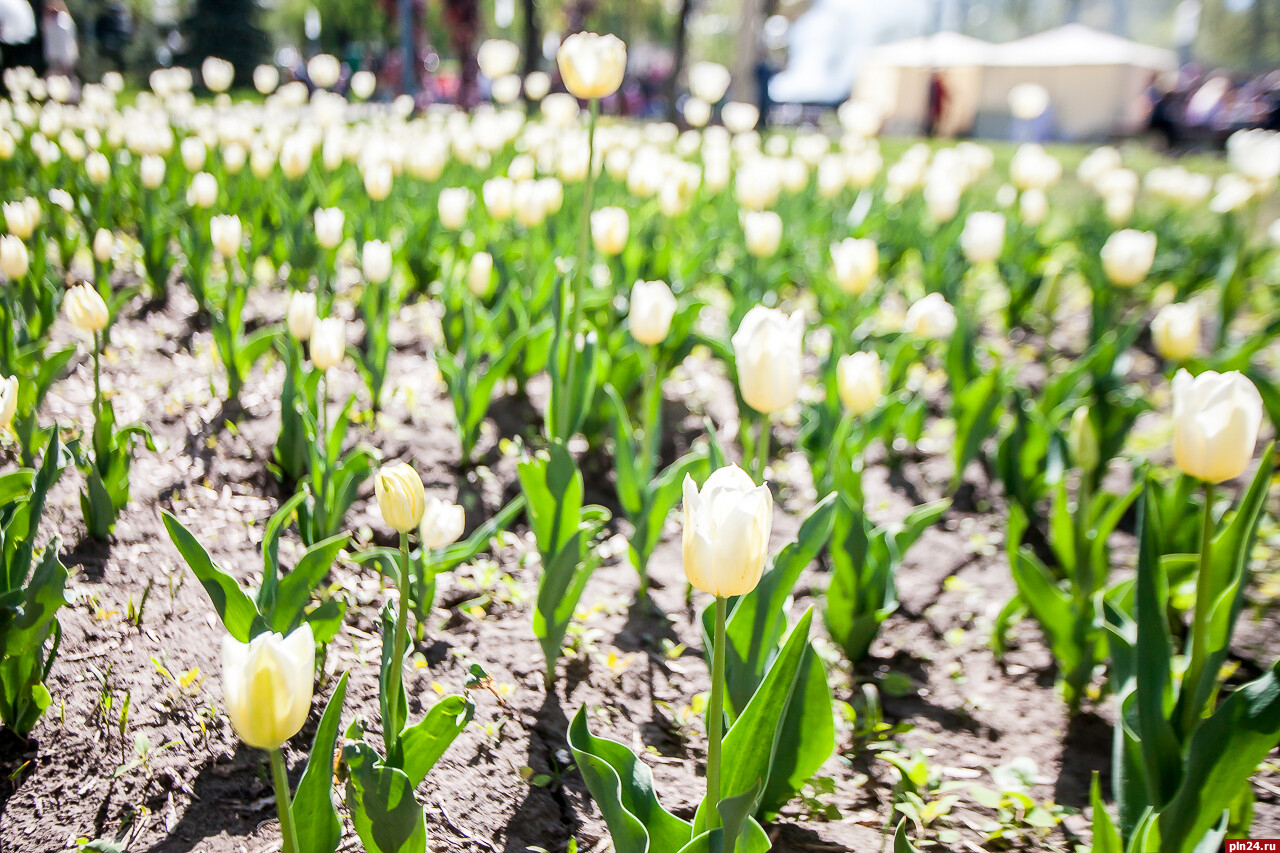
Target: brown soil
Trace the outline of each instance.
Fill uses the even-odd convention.
[[[227,571],[256,585],[261,566],[256,545],[280,495],[265,467],[278,426],[279,364],[252,378],[234,431],[209,387],[213,356],[209,334],[190,330],[191,298],[177,290],[167,311],[126,316],[116,327],[104,374],[122,424],[143,419],[155,429],[160,450],[138,454],[132,499],[109,546],[84,540],[78,505],[79,475],[68,470],[51,499],[44,528],[62,535],[73,603],[62,611],[64,641],[49,684],[55,703],[26,744],[0,736],[0,852],[41,853],[73,846],[77,838],[128,836],[130,851],[226,853],[275,849],[278,837],[264,754],[240,745],[220,709],[218,649],[222,633],[213,609],[164,533],[157,510],[177,511]],[[414,716],[435,699],[434,684],[461,691],[470,663],[480,663],[506,691],[502,699],[477,691],[477,722],[460,737],[420,788],[433,851],[562,851],[573,836],[582,852],[606,849],[606,828],[568,759],[566,721],[584,703],[592,709],[592,730],[646,751],[665,806],[689,818],[703,792],[700,722],[680,731],[674,719],[708,683],[694,611],[687,607],[675,519],[651,565],[657,609],[633,606],[636,573],[615,557],[596,573],[582,601],[588,612],[581,654],[563,662],[558,696],[542,692],[542,657],[528,622],[536,577],[519,559],[530,545],[523,527],[493,556],[518,593],[478,614],[456,606],[475,597],[475,570],[442,579],[435,617],[406,677]],[[900,741],[927,754],[954,779],[986,777],[986,769],[1020,755],[1035,759],[1042,777],[1036,795],[1084,811],[1092,772],[1108,773],[1112,710],[1105,704],[1070,722],[1053,690],[1051,658],[1030,621],[1016,627],[1013,648],[1001,664],[987,647],[991,621],[1013,590],[1001,545],[1003,507],[976,465],[963,501],[911,551],[898,578],[902,607],[889,621],[860,679],[898,673],[911,679],[904,696],[882,690],[887,720],[915,725]],[[376,427],[356,431],[390,457],[411,458],[433,493],[467,500],[473,527],[515,493],[514,465],[497,454],[496,431],[485,439],[493,475],[462,465],[448,401],[423,384],[425,349],[418,319],[410,310],[397,323],[390,383],[417,383],[411,396],[394,395]],[[865,752],[852,753],[844,730],[839,754],[822,771],[835,780],[840,820],[818,820],[793,806],[770,830],[777,851],[876,850],[892,814],[888,766]],[[332,573],[333,586],[351,600],[346,627],[327,652],[313,716],[288,755],[296,779],[323,703],[341,670],[351,672],[343,725],[358,714],[377,726],[375,614],[388,590],[372,572],[345,561]],[[923,456],[894,476],[877,466],[867,476],[868,505],[879,519],[899,518],[915,503],[939,497],[951,473],[945,456]],[[91,381],[84,357],[49,397],[43,419],[68,425],[88,423]],[[781,486],[775,545],[793,534],[806,507],[803,460],[794,455],[776,466]],[[1260,783],[1256,835],[1280,836],[1277,789]],[[492,412],[504,435],[532,429],[525,402],[502,399]],[[796,589],[793,616],[814,602],[826,579],[812,566]],[[712,372],[710,409],[723,428],[734,407],[722,379]],[[104,692],[131,703],[124,733],[98,709]],[[1042,843],[1063,851],[1088,825],[1079,814]],[[375,536],[365,496],[348,521],[360,540]],[[833,666],[836,698],[854,700],[854,680]],[[253,306],[260,317],[279,319],[284,305],[277,295]],[[587,462],[594,499],[607,496],[601,465]],[[360,389],[350,366],[334,384],[334,398]],[[1274,634],[1269,625],[1244,627],[1253,650]],[[160,667],[176,676],[199,669],[193,688],[183,691]],[[140,626],[126,616],[150,587]],[[525,782],[524,767],[551,778],[545,786]],[[152,752],[138,764],[135,742],[145,736]],[[678,657],[665,654],[662,640],[688,646]],[[283,549],[286,566],[299,547],[290,535]],[[360,847],[349,827],[343,850]],[[699,428],[700,415],[689,418],[686,436]],[[673,419],[688,412],[669,399]]]

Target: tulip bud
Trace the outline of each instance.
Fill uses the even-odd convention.
[[[99,264],[104,264],[110,261],[114,250],[115,242],[114,234],[110,231],[104,228],[99,228],[95,234],[92,246],[92,252],[95,259]]]
[[[320,208],[315,211],[314,218],[315,231],[317,242],[322,248],[329,249],[336,248],[342,241],[344,234],[345,214],[338,206],[330,208]]]
[[[466,278],[468,290],[479,299],[488,295],[492,288],[492,277],[494,265],[492,255],[487,252],[481,251],[474,254],[469,262]]]
[[[459,230],[465,225],[471,201],[471,194],[468,189],[459,187],[441,189],[437,204],[439,217],[441,225],[450,230]]]
[[[854,416],[860,416],[872,410],[879,402],[882,396],[883,384],[879,355],[873,352],[859,352],[842,356],[837,363],[837,387],[840,398],[846,409]]]
[[[375,480],[375,493],[379,509],[385,522],[394,529],[402,533],[408,533],[415,529],[423,519],[425,510],[425,494],[421,478],[408,463],[394,463],[381,466]]]
[[[1162,357],[1169,361],[1182,362],[1194,356],[1199,349],[1200,337],[1200,316],[1196,305],[1192,303],[1172,303],[1162,307],[1153,320],[1151,326],[1152,337],[1156,348]]]
[[[757,258],[770,258],[778,251],[782,235],[783,224],[779,215],[772,211],[747,211],[742,216],[746,248],[749,254]]]
[[[929,339],[945,339],[950,337],[956,326],[956,318],[954,309],[940,293],[932,293],[917,301],[908,308],[904,320],[904,331],[917,337]]]
[[[1220,373],[1207,371],[1193,378],[1185,369],[1180,369],[1174,378],[1172,386],[1173,410],[1173,453],[1176,464],[1186,474],[1214,484],[1235,478],[1244,473],[1251,461],[1263,418],[1262,398],[1254,384],[1239,372]]]
[[[747,313],[732,340],[741,394],[746,403],[761,414],[770,414],[789,406],[797,399],[802,373],[802,358],[804,327],[804,317],[799,310],[788,316],[779,310],[757,305]]]
[[[255,89],[262,95],[268,95],[276,89],[279,83],[279,72],[275,66],[265,64],[256,66],[253,73],[253,81]]]
[[[224,699],[228,716],[238,737],[249,746],[273,751],[300,731],[310,711],[314,683],[315,641],[311,625],[305,622],[286,637],[276,633],[262,633],[247,643],[240,643],[229,635],[224,636],[222,647],[222,676]]]
[[[613,94],[621,85],[627,65],[627,53],[625,44],[614,35],[600,35],[588,32],[579,32],[571,35],[562,42],[557,52],[557,62],[565,86],[572,95],[583,100],[598,99]]]
[[[179,147],[181,158],[186,169],[193,173],[201,171],[205,166],[207,152],[204,144],[199,137],[191,136],[183,139]]]
[[[216,250],[226,259],[234,258],[239,252],[243,236],[242,225],[237,215],[215,215],[210,222],[211,240]]]
[[[488,79],[492,81],[513,73],[516,69],[520,55],[519,47],[511,41],[499,39],[488,39],[481,44],[476,55],[478,65],[481,71]]]
[[[65,314],[74,327],[87,335],[92,335],[101,331],[105,328],[109,320],[108,308],[98,291],[86,283],[80,283],[68,289],[64,297],[63,305]]]
[[[748,594],[758,585],[766,561],[772,522],[773,498],[767,485],[756,486],[748,475],[734,464],[712,471],[700,492],[687,474],[683,482],[683,523],[682,546],[684,571],[691,585],[718,598]]]
[[[163,182],[165,174],[165,160],[159,156],[153,154],[143,155],[140,164],[140,177],[142,185],[147,189],[153,190],[159,187]]]
[[[372,283],[379,283],[384,282],[390,277],[392,269],[392,251],[389,243],[379,240],[371,240],[364,243],[361,255],[361,264],[362,272],[366,280]]]
[[[671,323],[677,308],[677,300],[666,283],[662,281],[637,281],[632,289],[628,317],[628,322],[632,336],[640,343],[647,346],[655,346],[667,338]]]
[[[323,373],[341,363],[346,352],[345,327],[341,318],[318,319],[313,323],[310,339],[310,353],[313,365]]]
[[[289,332],[296,340],[305,341],[309,339],[316,321],[317,298],[314,293],[299,291],[294,291],[291,297],[286,316],[286,322]]]
[[[700,61],[691,66],[688,73],[689,89],[695,97],[710,104],[718,103],[724,96],[731,81],[731,76],[728,68],[717,63],[706,61]]]
[[[390,163],[382,162],[370,166],[364,169],[363,176],[365,190],[372,201],[384,201],[391,192],[393,181],[393,175]]]
[[[217,199],[218,189],[217,182],[213,175],[207,172],[200,172],[194,176],[187,192],[187,200],[190,205],[206,209],[211,208]]]
[[[460,539],[465,530],[465,513],[463,507],[428,495],[426,499],[426,506],[419,529],[423,547],[428,550],[444,548]]]
[[[1153,265],[1157,243],[1156,235],[1151,232],[1142,232],[1130,229],[1125,229],[1112,234],[1103,246],[1100,256],[1105,274],[1113,284],[1126,287],[1135,285],[1144,280]]]
[[[1091,472],[1100,464],[1100,451],[1098,435],[1092,421],[1089,408],[1084,405],[1075,410],[1070,421],[1067,438],[1068,447],[1073,461],[1082,471]]]
[[[877,244],[871,239],[847,238],[839,243],[831,246],[831,253],[836,281],[844,292],[855,295],[864,293],[877,274],[879,261]]]
[[[11,235],[4,235],[0,240],[0,271],[11,281],[21,278],[26,275],[29,265],[29,255],[26,245],[18,237]]]
[[[100,152],[94,151],[87,156],[85,160],[86,175],[91,183],[98,186],[104,185],[110,176],[110,164],[105,155]]]
[[[17,400],[19,389],[19,381],[15,376],[0,378],[0,429],[4,429],[10,425],[16,413]]]
[[[968,261],[972,264],[990,263],[998,259],[1003,248],[1005,233],[1005,218],[1003,214],[988,212],[977,212],[969,214],[959,239],[961,247]]]
[[[617,207],[604,207],[592,212],[590,219],[590,226],[593,243],[597,251],[604,255],[615,256],[621,253],[626,245],[629,233],[629,216],[625,209]]]

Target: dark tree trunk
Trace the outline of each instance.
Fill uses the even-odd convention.
[[[480,28],[480,18],[477,0],[445,0],[444,16],[449,32],[451,45],[459,62],[459,85],[457,102],[460,107],[467,110],[471,109],[479,102],[478,67],[476,56],[476,43]]]
[[[522,0],[522,5],[524,21],[523,42],[523,63],[522,74],[526,78],[539,67],[541,56],[541,43],[542,37],[540,23],[538,17],[536,0]]]
[[[681,0],[676,25],[673,53],[673,62],[671,72],[666,83],[667,119],[675,123],[679,119],[676,106],[678,83],[686,62],[688,20],[690,15],[692,4],[691,0]]]

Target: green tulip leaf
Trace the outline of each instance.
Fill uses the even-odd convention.
[[[207,593],[228,633],[238,642],[247,643],[257,634],[265,630],[266,626],[251,598],[243,591],[235,580],[216,566],[205,549],[177,518],[162,509],[163,522],[172,541]]]
[[[307,762],[292,804],[300,853],[334,853],[341,841],[342,823],[332,798],[334,755],[342,708],[346,692],[348,674],[344,672],[338,681],[322,715]]]
[[[345,791],[353,825],[367,853],[425,853],[427,841],[424,813],[414,796],[414,788],[404,771],[382,764],[376,752],[364,742],[344,747],[344,759],[351,770]]]
[[[398,759],[395,763],[404,771],[413,786],[417,787],[448,748],[474,717],[475,703],[468,697],[454,694],[434,704],[421,721],[404,729],[397,742]]]

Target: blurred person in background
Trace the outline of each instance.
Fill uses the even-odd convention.
[[[42,31],[44,47],[44,56],[48,74],[73,77],[79,58],[79,51],[76,25],[63,0],[49,0],[45,6],[42,18]]]

